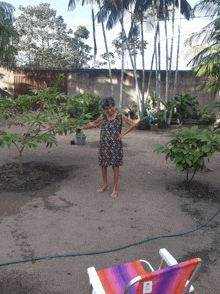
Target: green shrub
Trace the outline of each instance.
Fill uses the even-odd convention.
[[[138,130],[150,130],[151,128],[151,126],[149,124],[148,117],[142,117],[142,118],[138,123],[136,127]]]
[[[198,103],[196,100],[196,97],[186,93],[182,91],[182,93],[174,97],[175,106],[177,111],[177,115],[178,115],[183,119],[181,120],[186,120],[186,119],[191,117],[191,115],[189,112],[189,108],[192,108],[193,111],[196,112],[196,110],[195,106],[199,104]]]
[[[220,152],[220,134],[216,134],[219,130],[214,131],[214,127],[209,127],[209,129],[199,130],[197,126],[194,126],[190,129],[184,127],[178,130],[173,131],[169,130],[164,134],[168,137],[173,137],[173,139],[164,145],[158,144],[152,145],[159,147],[155,150],[159,154],[163,153],[166,155],[165,159],[167,160],[168,158],[176,164],[176,169],[179,174],[182,170],[187,170],[187,182],[192,180],[197,170],[204,166],[204,157],[210,160],[212,156],[215,151]],[[194,172],[192,178],[189,181],[188,179],[189,168],[193,168]]]
[[[101,97],[99,96],[95,96],[95,95],[90,93],[90,92],[85,93],[87,94],[83,94],[75,95],[74,97],[74,101],[79,101],[78,105],[76,104],[74,105],[74,109],[72,109],[73,112],[77,117],[83,114],[90,114],[91,118],[91,120],[95,120],[105,111],[101,108],[100,103]],[[82,102],[85,101],[85,103]],[[83,109],[82,107],[83,104]]]
[[[209,106],[205,105],[202,108],[201,106],[197,112],[198,116],[199,114],[199,120],[200,120],[202,124],[207,125],[213,125],[215,123],[216,119],[214,112]]]

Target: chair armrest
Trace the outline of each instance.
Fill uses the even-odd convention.
[[[164,248],[162,249],[161,250],[160,248],[159,253],[162,259],[166,262],[168,266],[172,266],[178,264],[178,263],[174,257]],[[194,291],[194,288],[191,284],[189,291],[189,293]],[[187,286],[188,282],[188,280],[186,283]]]
[[[141,276],[136,276],[138,277],[133,278],[126,286],[124,291],[123,294],[127,294],[129,290],[131,287],[132,286],[136,283],[142,280]]]
[[[152,272],[154,271],[154,270],[150,263],[145,260],[140,260],[140,262],[146,263],[148,265]]]
[[[89,276],[89,280],[90,284],[93,288],[93,293],[101,294],[105,294],[105,292],[99,278],[97,273],[94,267],[91,267],[87,269],[87,272]]]
[[[162,259],[166,262],[168,266],[172,266],[178,264],[178,263],[174,257],[164,248],[162,249],[161,250],[160,248],[159,253]]]

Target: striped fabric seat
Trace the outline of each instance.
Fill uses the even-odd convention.
[[[125,288],[128,283],[134,278],[138,276],[142,278],[141,282],[134,284],[130,289],[128,293],[131,294],[142,294],[146,293],[157,294],[180,294],[184,288],[186,283],[199,260],[196,258],[191,260],[149,273],[146,273],[141,264],[139,260],[129,263],[102,270],[97,272],[99,278],[106,294],[123,294]]]
[[[132,279],[138,276],[142,276],[146,275],[146,273],[143,268],[140,261],[139,260],[133,262],[117,266],[110,268],[104,269],[100,271],[97,272],[99,278],[101,282],[106,294],[114,294],[123,293],[126,286]],[[136,291],[138,286],[138,283],[134,284],[129,291],[129,294],[135,294]]]

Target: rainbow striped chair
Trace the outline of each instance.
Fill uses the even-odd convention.
[[[154,271],[151,265],[146,260],[140,260],[106,269],[102,270],[96,272],[95,268],[91,267],[86,270],[89,276],[89,280],[93,294],[143,294],[147,293],[156,294],[184,294],[195,290],[191,284],[200,267],[202,260],[197,258],[184,262],[178,264],[171,254],[164,248],[159,251],[162,258],[159,270]],[[146,273],[141,263],[147,264],[150,268],[152,272]],[[167,263],[168,267],[161,269],[163,261]]]

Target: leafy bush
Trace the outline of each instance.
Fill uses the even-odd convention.
[[[140,121],[138,123],[136,127],[138,130],[149,130],[151,129],[151,125],[150,127],[147,115],[146,117],[142,117]]]
[[[168,118],[170,114],[171,109],[173,109],[171,118],[175,116],[175,117],[179,119],[180,122],[184,121],[192,116],[192,114],[190,114],[189,109],[192,108],[193,112],[196,113],[196,109],[195,106],[199,104],[198,103],[196,100],[196,97],[186,93],[182,91],[182,93],[174,97],[175,98],[170,101],[167,101],[166,103],[162,100],[160,98],[160,101],[165,107],[167,111],[166,114],[166,118]]]
[[[186,119],[191,117],[191,115],[189,112],[189,108],[192,108],[193,111],[196,112],[196,110],[195,106],[199,104],[198,103],[196,100],[196,97],[186,93],[182,91],[182,93],[174,97],[175,106],[177,111],[177,113],[183,121]]]
[[[100,103],[101,97],[99,96],[95,96],[95,95],[90,93],[90,92],[85,93],[87,94],[82,94],[76,95],[73,97],[75,102],[74,109],[75,110],[72,109],[73,112],[77,117],[83,114],[90,114],[91,118],[91,120],[95,120],[105,111],[100,107]],[[84,104],[83,101],[86,101]],[[78,104],[77,102],[78,100],[79,102]]]
[[[184,127],[178,130],[173,131],[169,129],[164,135],[168,137],[173,137],[174,139],[163,145],[159,144],[152,145],[159,147],[155,150],[159,154],[163,153],[166,155],[165,159],[167,160],[168,158],[176,164],[176,169],[179,174],[182,170],[187,170],[187,182],[192,180],[197,170],[204,166],[204,157],[210,160],[212,156],[215,151],[220,152],[220,134],[216,134],[219,130],[214,131],[214,127],[209,127],[209,129],[199,130],[197,126],[194,126],[190,129]],[[194,170],[192,178],[189,180],[188,179],[189,168],[193,168]]]
[[[158,111],[160,112],[157,112],[153,114],[152,113],[153,118],[157,119],[153,122],[151,123],[155,124],[156,123],[158,128],[163,129],[167,128],[168,126],[168,125],[164,119],[163,118],[163,111]]]
[[[197,113],[199,116],[199,120],[200,120],[202,124],[209,125],[213,125],[215,123],[216,119],[214,112],[209,106],[205,105],[203,107],[199,107],[201,108],[197,111]]]

